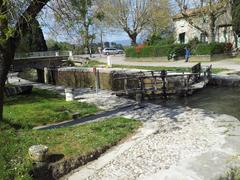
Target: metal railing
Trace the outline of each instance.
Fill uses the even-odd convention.
[[[37,52],[21,53],[16,53],[14,58],[15,60],[22,59],[31,59],[45,57],[54,57],[61,56],[72,57],[72,51],[43,51],[41,52]]]

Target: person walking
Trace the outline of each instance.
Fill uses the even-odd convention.
[[[189,62],[189,60],[191,53],[189,48],[187,46],[185,49],[185,62]]]

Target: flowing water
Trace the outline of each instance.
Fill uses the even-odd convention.
[[[150,102],[157,104],[160,104],[166,107],[170,107],[172,108],[175,106],[188,106],[192,108],[199,108],[218,113],[231,115],[239,119],[240,121],[240,88],[234,88],[214,87],[207,87],[195,93],[191,96],[185,97],[175,97],[170,99],[166,101],[160,100],[155,100]]]

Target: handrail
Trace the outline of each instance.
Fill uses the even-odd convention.
[[[16,53],[14,58],[15,60],[19,59],[30,58],[34,58],[49,57],[65,56],[71,57],[69,56],[72,56],[72,51],[40,51],[42,52],[37,52],[21,53]]]

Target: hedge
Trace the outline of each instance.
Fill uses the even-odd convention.
[[[135,47],[133,47],[126,49],[126,57],[165,57],[174,52],[176,52],[177,55],[185,55],[181,52],[185,52],[184,48],[185,46],[186,45],[175,44],[171,44],[173,45],[157,46],[148,46],[141,48],[142,49],[138,52],[137,52]]]
[[[225,51],[226,44],[224,43],[211,43],[209,44],[203,43],[199,44],[198,44],[194,50],[192,50],[192,54],[197,55],[206,55],[221,54],[227,51]]]
[[[160,46],[148,46],[142,47],[137,51],[135,47],[133,47],[126,49],[126,57],[166,57],[166,56],[170,59],[174,57],[178,57],[186,55],[185,54],[185,47],[188,46],[191,50],[191,54],[194,55],[206,55],[221,54],[231,52],[232,45],[228,43],[211,43],[209,44],[205,43],[201,43],[194,46],[195,47],[190,47],[190,45],[184,44],[175,44]]]

